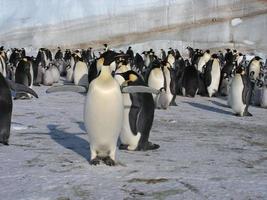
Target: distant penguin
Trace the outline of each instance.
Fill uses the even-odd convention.
[[[210,51],[208,50],[206,50],[204,54],[202,54],[204,55],[200,57],[198,62],[197,64],[197,68],[200,73],[201,73],[205,72],[203,70],[203,68],[210,59],[211,58]]]
[[[174,51],[169,51],[168,50],[167,61],[170,65],[171,68],[174,68],[175,59],[175,55]]]
[[[73,74],[74,84],[77,85],[88,87],[88,68],[85,62],[79,61],[77,61],[75,65],[74,71]]]
[[[264,108],[267,108],[267,85],[266,82],[262,89],[260,95],[260,106]]]
[[[32,88],[33,84],[33,80],[34,76],[33,75],[33,70],[32,63],[28,58],[24,58],[20,61],[19,62],[15,72],[15,82],[26,86],[30,88]],[[23,93],[17,93],[15,99],[26,98],[32,98],[32,95]]]
[[[84,121],[85,125],[89,138],[91,154],[91,159],[90,164],[95,165],[99,164],[101,160],[107,165],[115,165],[115,156],[117,141],[122,127],[123,119],[123,100],[121,91],[118,83],[111,75],[110,65],[104,65],[104,58],[100,58],[103,63],[97,62],[103,66],[97,66],[100,67],[100,73],[98,77],[91,81],[87,94],[85,102],[84,117]]]
[[[165,60],[167,58],[166,53],[163,49],[160,49],[160,54],[159,58],[162,60]]]
[[[262,65],[262,60],[259,56],[255,56],[250,62],[247,68],[248,70],[248,72],[247,72],[250,78],[250,79],[255,80],[259,78],[259,75],[263,66],[262,67],[263,63]]]
[[[196,66],[191,65],[187,59],[185,62],[185,67],[182,79],[182,92],[183,96],[194,97],[197,93],[199,88],[199,84],[198,71],[196,68]]]
[[[3,76],[6,77],[7,77],[7,57],[4,51],[0,51],[0,74],[1,72]]]
[[[10,89],[14,90],[17,92],[25,92],[29,93],[37,98],[38,98],[38,95],[32,90],[23,85],[19,84],[17,84],[11,81],[7,82],[7,81],[3,76],[1,72],[0,75],[0,143],[3,143],[4,145],[8,145],[9,141],[10,133],[11,120],[13,103],[12,105],[12,98]]]
[[[228,105],[233,109],[234,113],[238,116],[252,116],[252,114],[248,112],[248,108],[250,103],[252,93],[252,89],[251,84],[249,77],[245,74],[245,70],[241,67],[239,66],[233,79],[230,87],[228,99]]]
[[[167,109],[172,98],[172,95],[170,94],[170,90],[168,87],[168,83],[170,84],[170,76],[168,77],[168,81],[167,80],[165,72],[167,72],[168,69],[164,68],[164,66],[157,60],[156,60],[152,62],[149,70],[146,75],[147,79],[148,86],[158,90],[164,91],[158,95],[163,95],[163,96],[159,98],[157,95],[153,94],[153,96],[156,107],[157,108]],[[168,73],[167,77],[169,75]],[[160,100],[162,101],[157,101]]]
[[[204,70],[204,80],[205,84],[208,94],[209,97],[211,97],[216,94],[217,94],[219,86],[221,73],[220,61],[219,60],[217,54],[214,54],[210,57],[212,58],[208,61]]]
[[[72,55],[70,59],[70,63],[69,64],[66,68],[66,81],[73,83],[74,82],[74,78],[73,73],[74,72],[75,60],[74,55]]]
[[[120,144],[120,149],[131,150],[151,150],[159,148],[159,145],[152,143],[148,141],[151,128],[153,123],[154,115],[154,101],[152,95],[149,93],[137,93],[129,94],[125,93],[127,94],[123,94],[124,101],[124,117],[123,124],[120,136],[121,146]],[[148,86],[144,81],[139,74],[131,70],[129,70],[123,73],[116,73],[115,77],[119,80],[121,85],[134,86]]]
[[[55,64],[51,64],[50,68],[51,74],[52,72],[53,81],[54,83],[58,83],[60,79],[60,72],[58,68]]]
[[[135,57],[134,58],[134,65],[136,69],[137,69],[140,74],[144,73],[143,72],[144,65],[144,61],[142,57],[139,53],[136,53]]]
[[[56,53],[54,58],[56,59],[54,60],[62,60],[63,58],[63,54],[60,47],[58,47],[58,51]]]
[[[50,66],[46,67],[43,67],[42,71],[43,69],[42,83],[43,85],[48,86],[52,86],[54,82],[54,80],[52,72]]]

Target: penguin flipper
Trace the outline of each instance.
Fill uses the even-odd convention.
[[[64,92],[72,92],[81,93],[85,93],[87,92],[87,88],[83,86],[73,85],[63,85],[59,86],[55,86],[51,87],[50,88],[46,90],[46,93]]]
[[[149,93],[158,94],[161,92],[158,90],[150,87],[144,86],[128,86],[124,87],[121,89],[122,93]]]
[[[8,80],[6,79],[9,86],[11,90],[15,91],[16,92],[23,92],[28,93],[32,95],[37,98],[38,98],[38,96],[35,91],[28,87],[22,84],[16,83],[14,81]]]

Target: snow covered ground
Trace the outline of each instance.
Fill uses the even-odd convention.
[[[89,151],[89,145],[83,123],[83,112],[84,96],[73,93],[63,93],[45,94],[46,86],[34,88],[39,95],[39,99],[14,101],[10,146],[0,146],[0,157],[1,161],[0,170],[0,199],[11,200],[77,200],[100,199],[183,199],[267,199],[267,109],[252,107],[248,108],[254,117],[235,117],[230,108],[226,108],[226,100],[219,98],[211,98],[199,97],[193,98],[177,97],[177,107],[171,107],[167,110],[156,110],[154,122],[151,134],[151,141],[160,144],[160,149],[154,151],[140,152],[116,151],[117,166],[113,167],[103,165],[97,166],[90,166],[88,162],[90,158]]]

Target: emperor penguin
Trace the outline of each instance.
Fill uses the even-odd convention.
[[[182,78],[182,82],[181,86],[182,88],[182,92],[183,96],[193,97],[197,94],[199,87],[199,82],[198,71],[195,65],[190,64],[188,60],[185,60],[185,67],[184,72]]]
[[[236,73],[232,80],[229,91],[228,101],[228,105],[233,109],[234,113],[238,116],[252,116],[252,114],[248,112],[248,108],[250,103],[252,93],[252,89],[250,80],[243,67],[239,66],[236,71]]]
[[[153,123],[155,106],[154,108],[154,101],[151,93],[135,93],[129,94],[125,93],[127,94],[123,94],[124,100],[124,117],[122,129],[120,134],[120,138],[121,144],[119,148],[125,150],[151,150],[158,149],[159,145],[152,143],[148,141],[151,128]],[[126,86],[147,86],[147,85],[141,76],[137,73],[132,70],[128,70],[123,73],[116,73],[115,77],[120,77],[121,79],[117,78],[121,85]]]
[[[247,68],[248,69],[247,72],[251,80],[257,80],[259,77],[259,75],[263,66],[262,60],[259,56],[255,56],[250,62]]]
[[[176,76],[175,71],[167,61],[164,61],[154,60],[151,64],[150,68],[147,73],[146,77],[146,81],[148,84],[148,86],[162,92],[157,95],[153,94],[152,93],[156,107],[157,108],[162,109],[166,109],[170,106],[176,106],[175,97],[176,99]]]
[[[73,76],[75,64],[75,59],[73,54],[70,59],[69,65],[66,67],[66,80],[69,82],[73,83],[74,81],[74,76]]]
[[[115,156],[117,141],[122,128],[123,120],[123,100],[121,91],[118,82],[113,78],[111,74],[111,70],[109,65],[105,63],[104,57],[101,57],[97,63],[99,65],[96,67],[100,69],[99,74],[94,80],[92,80],[89,86],[85,102],[84,115],[84,121],[87,133],[88,133],[90,146],[91,155],[91,159],[90,164],[95,165],[99,164],[101,160],[107,165],[111,166],[115,165]]]
[[[6,80],[2,74],[1,72],[0,75],[0,143],[3,143],[4,145],[8,145],[9,143],[10,132],[11,120],[13,103],[12,102],[11,89],[17,92],[24,92],[29,93],[37,98],[38,98],[38,95],[32,90],[26,86],[19,84],[15,83],[12,81]]]
[[[0,74],[1,72],[3,76],[6,77],[7,77],[7,64],[6,60],[7,62],[7,57],[3,49],[2,52],[0,49]]]
[[[19,62],[15,72],[15,82],[19,84],[22,84],[30,88],[32,88],[33,84],[33,71],[32,62],[29,60],[31,59],[26,57],[19,61]],[[32,98],[32,95],[30,94],[26,94],[26,96],[22,93],[16,93],[16,95],[15,99],[26,98],[26,99],[31,98]]]
[[[263,86],[263,87],[260,94],[260,106],[264,108],[267,108],[267,84],[266,82]]]
[[[50,65],[46,67],[42,67],[43,76],[42,77],[42,84],[46,86],[52,86],[54,82],[53,74],[52,73],[51,69],[51,65]]]
[[[211,97],[216,94],[217,94],[219,86],[221,73],[220,61],[219,60],[217,54],[214,54],[210,57],[212,58],[208,61],[204,70],[204,81],[208,94],[209,97]]]
[[[197,68],[199,72],[199,73],[203,73],[203,71],[204,73],[203,68],[210,59],[211,58],[210,51],[211,50],[206,50],[203,55],[199,58],[199,60],[197,64]]]

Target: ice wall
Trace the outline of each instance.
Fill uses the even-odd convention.
[[[135,43],[138,48],[151,45],[157,48],[165,48],[172,46],[182,49],[186,46],[189,45],[201,48],[209,48],[213,49],[228,47],[232,47],[252,52],[257,51],[267,53],[267,41],[266,37],[267,29],[267,0],[261,0],[152,0],[102,0],[94,1],[80,0],[72,1],[68,0],[62,1],[53,0],[49,1],[35,0],[25,0],[27,1],[14,0],[8,1],[0,0],[0,44],[10,47],[14,46],[38,48],[40,46],[51,47],[61,46],[74,48],[81,47],[87,48],[88,46],[99,47],[104,43],[108,43],[114,47],[120,47]]]

